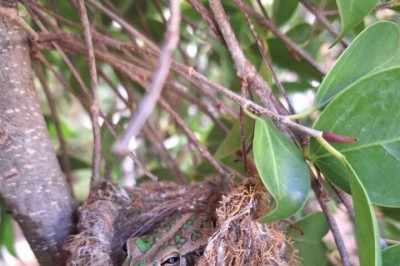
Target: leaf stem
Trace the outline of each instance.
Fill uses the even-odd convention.
[[[317,141],[321,144],[322,147],[326,150],[332,155],[340,161],[340,162],[345,163],[345,159],[344,155],[337,150],[324,139],[321,134],[321,136],[319,136],[315,137]]]
[[[256,120],[261,118],[252,113],[247,109],[246,108],[242,108],[245,114],[249,116],[250,117],[255,120]]]
[[[318,110],[319,109],[314,106],[311,107],[302,112],[294,114],[287,116],[292,120],[296,120],[302,118],[303,118]]]

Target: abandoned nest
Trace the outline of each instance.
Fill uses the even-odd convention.
[[[278,230],[274,224],[259,224],[254,219],[267,210],[267,201],[265,189],[258,179],[248,179],[241,185],[230,190],[226,195],[222,196],[221,182],[214,178],[201,183],[186,186],[182,186],[166,182],[149,182],[138,187],[123,189],[106,180],[99,184],[96,191],[92,191],[87,201],[79,210],[79,221],[77,227],[78,233],[70,237],[64,247],[68,254],[67,265],[121,265],[126,257],[124,246],[127,239],[132,236],[140,236],[150,233],[160,222],[178,214],[193,212],[204,213],[217,219],[217,228],[212,236],[198,265],[295,265],[295,251],[290,242],[283,233]]]
[[[219,208],[216,211],[218,219],[217,229],[210,239],[203,256],[197,264],[202,266],[209,265],[228,265],[232,266],[251,265],[266,265],[270,266],[277,265],[296,265],[295,256],[295,249],[291,243],[282,232],[278,229],[276,224],[262,224],[255,221],[255,219],[264,214],[268,207],[268,194],[258,178],[249,178],[241,185],[231,190],[226,196],[222,196]]]

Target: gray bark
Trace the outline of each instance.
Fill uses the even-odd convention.
[[[55,155],[39,105],[32,77],[29,41],[26,33],[13,21],[0,15],[0,193],[13,217],[20,225],[32,249],[41,265],[61,265],[65,262],[62,253],[62,245],[70,233],[73,225],[72,219],[74,208],[74,202]],[[0,5],[4,7],[13,6],[16,2],[0,0]]]

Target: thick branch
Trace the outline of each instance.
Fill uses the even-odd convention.
[[[14,219],[18,222],[41,265],[63,265],[62,246],[72,229],[72,218],[74,203],[58,163],[49,138],[36,95],[32,77],[28,38],[25,31],[15,23],[4,17],[0,17],[0,45],[1,49],[0,74],[0,194],[4,199]]]

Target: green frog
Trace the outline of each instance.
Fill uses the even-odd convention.
[[[201,255],[213,231],[212,221],[202,214],[187,213],[187,214],[176,216],[152,232],[151,234],[140,237],[134,237],[127,240],[127,251],[128,255],[124,265],[135,266],[168,266],[187,266],[194,265]]]

